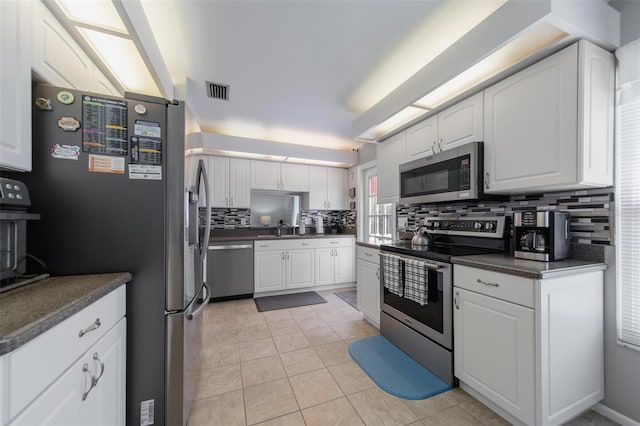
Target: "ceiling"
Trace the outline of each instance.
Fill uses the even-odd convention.
[[[505,0],[426,0],[420,1],[376,0],[330,1],[173,1],[143,0],[144,10],[179,97],[186,97],[195,117],[203,131],[257,139],[349,150],[361,144],[351,139],[352,124],[354,120],[423,66],[433,57],[462,35],[502,4]],[[229,85],[229,101],[206,98],[205,80]]]

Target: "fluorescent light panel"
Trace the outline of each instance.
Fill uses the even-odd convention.
[[[504,71],[543,48],[568,36],[568,34],[547,23],[542,22],[474,65],[429,93],[414,104],[425,108],[435,108]]]
[[[383,122],[363,133],[360,138],[364,140],[375,140],[392,130],[402,126],[414,120],[427,113],[429,109],[411,106],[406,107]]]
[[[145,63],[142,59],[133,41],[129,39],[116,36],[110,34],[83,28],[78,28],[80,33],[93,48],[112,73],[127,90],[157,96],[161,95]]]
[[[103,1],[94,0],[90,1],[84,0],[56,0],[57,4],[67,17],[70,20],[126,34],[129,34],[119,14],[111,1],[101,0]]]

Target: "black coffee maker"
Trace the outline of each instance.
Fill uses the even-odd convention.
[[[569,256],[569,231],[570,215],[564,212],[544,211],[524,211],[514,213],[514,231],[513,235],[514,257],[525,259],[543,261],[555,261],[564,259]]]

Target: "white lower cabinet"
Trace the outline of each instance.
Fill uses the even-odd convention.
[[[125,425],[126,365],[126,292],[124,286],[120,286],[14,351],[0,357],[0,375],[3,379],[0,383],[0,425]]]
[[[315,257],[315,264],[316,270],[315,281],[315,285],[326,285],[348,283],[354,281],[354,254],[353,239],[325,239],[318,240]]]
[[[577,271],[573,274],[541,279],[531,279],[454,264],[454,342],[455,374],[462,386],[514,424],[539,425],[556,425],[568,421],[604,398],[603,349],[603,274],[601,270]]]
[[[455,355],[455,368],[457,377],[495,402],[514,416],[527,422],[533,419],[534,407],[534,310],[461,289],[456,289],[456,309],[454,315]]]
[[[24,425],[87,425],[125,425],[125,408],[126,334],[126,319],[123,318],[93,346],[23,412],[9,424],[13,426]]]
[[[291,241],[284,240],[274,241],[261,241],[254,246],[254,293],[289,289],[309,287],[314,286],[314,241],[305,239]]]
[[[254,293],[307,288],[316,286],[348,283],[354,281],[354,238],[304,238],[299,239],[267,240],[257,241],[254,247]]]
[[[379,328],[380,320],[380,294],[379,263],[378,250],[370,248],[361,247],[357,247],[357,305],[366,320]]]

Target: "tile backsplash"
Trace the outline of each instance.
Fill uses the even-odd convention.
[[[213,208],[211,216],[213,229],[247,229],[251,227],[251,209],[225,208]],[[301,210],[301,217],[309,227],[315,224],[315,219],[319,213],[323,218],[323,223],[325,227],[329,227],[338,223],[342,223],[346,225],[345,227],[355,229],[356,227],[356,210],[350,210],[324,211],[310,210]],[[204,224],[204,208],[200,208],[200,224]]]
[[[433,204],[413,205],[398,205],[396,209],[397,218],[407,218],[407,230],[412,230],[427,216],[464,215],[469,216],[496,215],[509,215],[515,211],[532,210],[550,210],[565,211],[571,213],[571,243],[578,244],[614,245],[614,187],[600,189],[547,193],[532,195],[511,196],[507,201],[492,201],[472,203]]]

